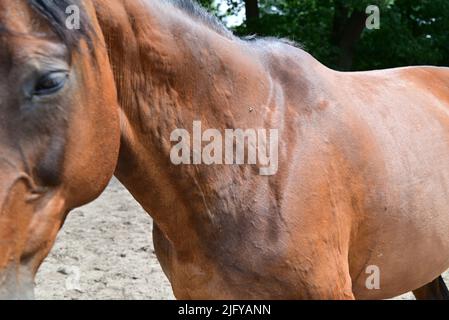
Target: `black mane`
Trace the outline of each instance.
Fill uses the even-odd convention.
[[[82,0],[28,0],[31,7],[45,18],[49,22],[53,29],[61,39],[70,49],[76,48],[81,38],[85,38],[89,40],[91,24],[83,9]],[[66,25],[66,21],[69,16],[66,12],[66,9],[72,5],[76,5],[80,10],[80,30],[70,30]]]
[[[166,0],[170,3],[175,7],[180,9],[194,19],[202,23],[218,33],[229,38],[233,38],[234,36],[232,32],[226,28],[226,26],[215,16],[209,13],[194,0]]]
[[[63,41],[71,48],[76,47],[81,37],[85,37],[89,40],[89,35],[90,23],[83,9],[82,0],[28,0],[29,4],[50,23],[54,30]],[[194,19],[202,23],[220,34],[229,38],[234,37],[232,32],[228,30],[218,18],[209,13],[194,0],[164,0],[168,3],[181,10]],[[71,5],[77,5],[80,9],[81,20],[80,23],[80,30],[71,30],[66,27],[66,21],[68,17],[66,10]]]
[[[54,30],[70,49],[77,48],[80,38],[85,38],[90,45],[91,43],[90,38],[92,34],[90,31],[91,25],[89,20],[83,9],[82,0],[27,0],[31,6],[49,22]],[[190,17],[210,28],[219,34],[228,38],[232,39],[236,38],[230,30],[216,17],[208,12],[194,0],[162,0],[166,3],[182,11]],[[71,30],[66,27],[66,21],[68,17],[66,10],[71,5],[77,5],[80,9],[80,30]],[[282,42],[293,46],[302,47],[290,41],[280,40]],[[242,40],[261,40],[256,37],[249,37]],[[270,38],[264,40],[279,41],[279,39]]]

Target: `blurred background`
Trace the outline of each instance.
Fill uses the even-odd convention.
[[[238,35],[272,36],[291,39],[299,43],[306,50],[327,66],[339,70],[365,70],[414,65],[428,65],[449,66],[449,0],[198,0],[202,5],[217,16]],[[365,11],[371,4],[379,7],[379,29],[366,29],[366,21],[369,16]]]

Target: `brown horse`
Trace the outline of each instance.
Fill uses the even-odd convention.
[[[449,69],[422,67],[345,74],[328,69],[302,50],[276,39],[244,40],[235,37],[190,0],[58,0],[0,0],[0,296],[6,298],[31,298],[34,274],[50,249],[68,211],[98,197],[114,173],[155,220],[154,241],[159,260],[178,298],[251,298],[350,299],[389,298],[414,289],[418,298],[447,298],[447,290],[439,275],[449,267]],[[229,129],[276,129],[279,137],[278,168],[272,175],[260,175],[261,164],[173,164],[173,131],[188,128],[200,120],[203,128],[223,132]],[[75,4],[80,10],[80,29],[67,29],[66,8]]]

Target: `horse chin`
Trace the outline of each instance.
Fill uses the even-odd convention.
[[[35,300],[34,287],[34,281],[32,276],[27,274],[23,275],[18,275],[12,272],[6,272],[6,274],[0,274],[0,300]]]

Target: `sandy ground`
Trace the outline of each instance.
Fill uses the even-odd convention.
[[[58,238],[54,248],[40,270],[37,277],[36,298],[41,299],[174,299],[170,285],[162,271],[156,258],[151,240],[152,228],[151,218],[143,210],[117,180],[113,180],[109,187],[99,199],[91,204],[72,212]],[[410,293],[396,299],[414,299]],[[449,286],[449,271],[445,275],[445,280]]]
[[[152,232],[152,222],[150,217],[121,185],[117,180],[113,180],[108,188],[99,199],[89,205],[73,211],[69,216],[64,227],[60,233],[54,248],[40,270],[37,277],[36,298],[41,299],[174,299],[170,284],[163,273],[155,255],[151,238]]]

